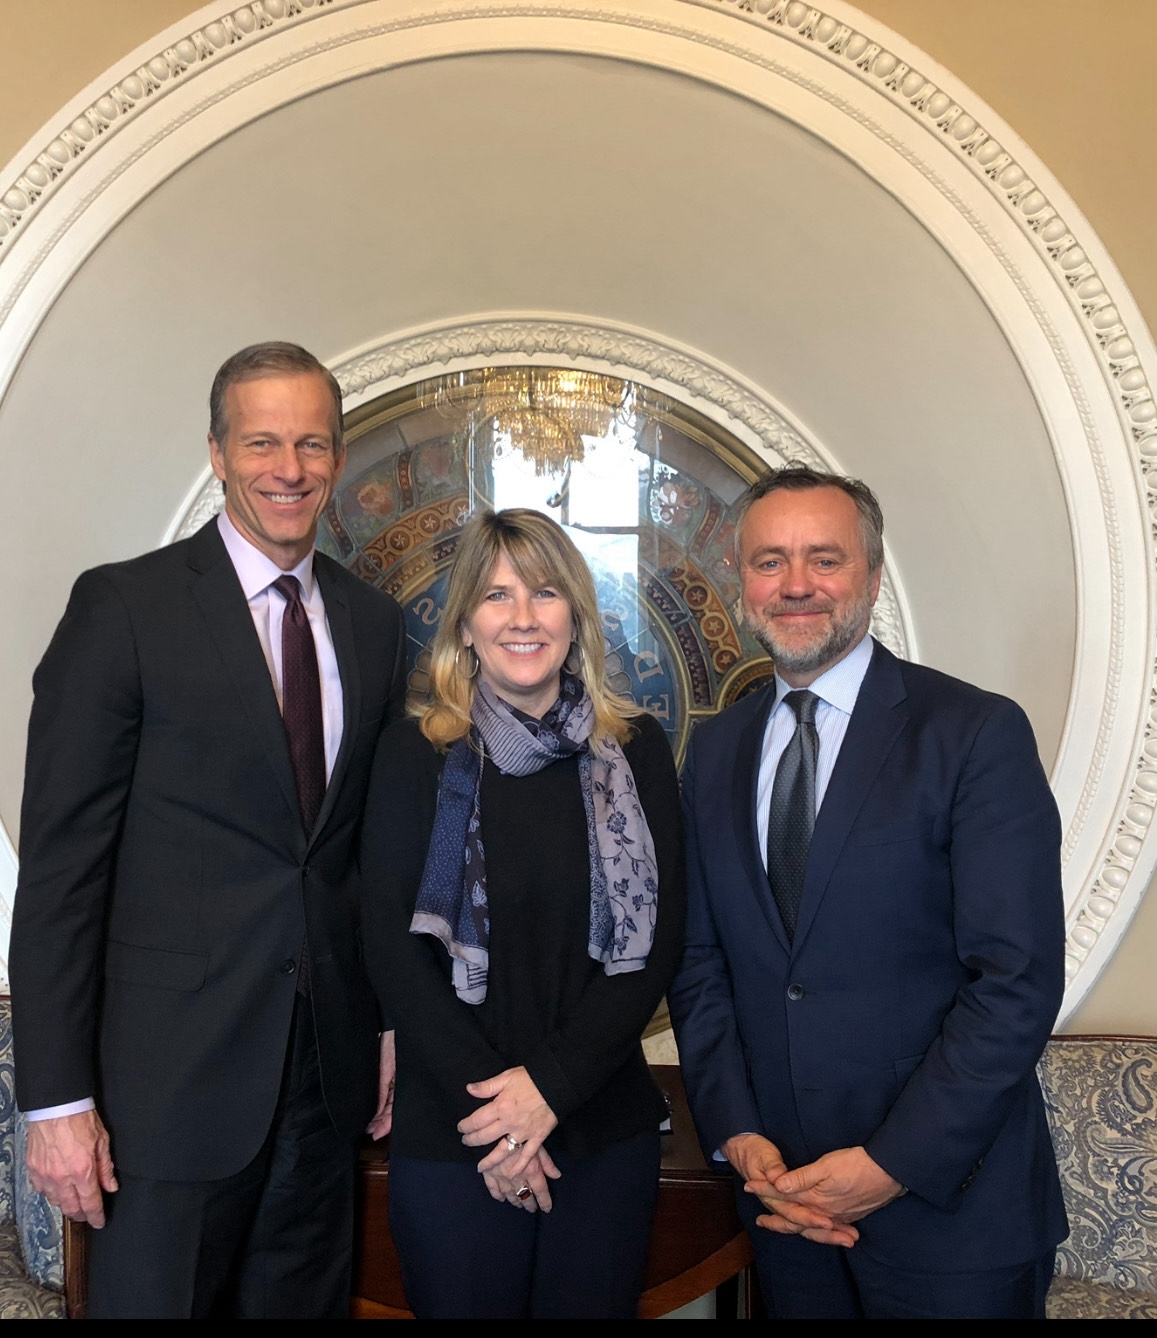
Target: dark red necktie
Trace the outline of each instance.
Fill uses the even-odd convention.
[[[297,578],[284,574],[273,583],[286,602],[282,622],[282,712],[294,770],[302,822],[307,835],[313,830],[326,789],[326,777],[321,688],[315,645]]]
[[[294,771],[302,823],[307,836],[312,832],[325,792],[326,780],[321,688],[315,645],[297,578],[284,574],[273,583],[286,602],[282,622],[282,712]],[[297,993],[307,999],[310,994],[310,963],[306,942],[302,948],[296,985]]]

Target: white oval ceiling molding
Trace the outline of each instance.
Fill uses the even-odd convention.
[[[821,8],[790,0],[487,0],[254,0],[247,4],[210,4],[110,70],[41,131],[0,177],[0,398],[52,305],[96,246],[164,180],[243,125],[322,89],[406,64],[486,52],[533,51],[592,56],[649,66],[724,89],[799,126],[846,156],[910,212],[954,259],[998,322],[1035,396],[1065,493],[1074,548],[1079,638],[1064,732],[1052,779],[1064,821],[1069,984],[1066,1015],[1086,992],[1122,935],[1157,865],[1157,696],[1154,679],[1154,511],[1157,492],[1157,419],[1152,392],[1157,353],[1123,281],[1086,221],[1046,168],[994,113],[947,72],[870,17],[834,0]],[[380,347],[393,347],[405,333],[386,329]]]

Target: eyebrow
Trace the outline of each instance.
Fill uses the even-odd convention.
[[[257,439],[290,440],[296,443],[306,441],[323,441],[329,444],[333,444],[333,433],[327,430],[321,430],[314,432],[307,432],[291,438],[286,438],[279,432],[271,428],[259,428],[238,434],[237,439],[242,442]]]
[[[810,556],[821,554],[828,554],[847,557],[848,553],[837,543],[829,543],[809,545],[803,551],[805,555]],[[759,557],[769,555],[786,555],[789,551],[784,545],[762,545],[755,549],[748,561],[752,561]]]

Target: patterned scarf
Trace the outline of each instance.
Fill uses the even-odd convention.
[[[597,757],[589,749],[595,709],[580,680],[564,671],[559,698],[540,722],[504,702],[483,681],[478,684],[472,709],[473,731],[450,748],[440,779],[434,827],[409,932],[438,937],[451,956],[453,989],[465,1003],[480,1004],[486,998],[490,928],[485,855],[481,838],[480,791],[483,756],[505,775],[528,776],[565,757],[578,754],[591,872],[588,954],[610,975],[643,969],[654,937],[658,882],[654,843],[637,795],[633,774],[620,745],[611,737],[602,740]]]

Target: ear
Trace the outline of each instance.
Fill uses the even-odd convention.
[[[869,583],[870,603],[873,607],[876,602],[879,592],[882,576],[882,567],[871,573]]]
[[[210,450],[210,457],[211,467],[216,477],[224,483],[226,476],[224,456],[224,451],[210,433],[207,438]]]
[[[473,648],[473,638],[469,631],[464,628],[461,633],[461,637],[462,645],[466,648]]]

